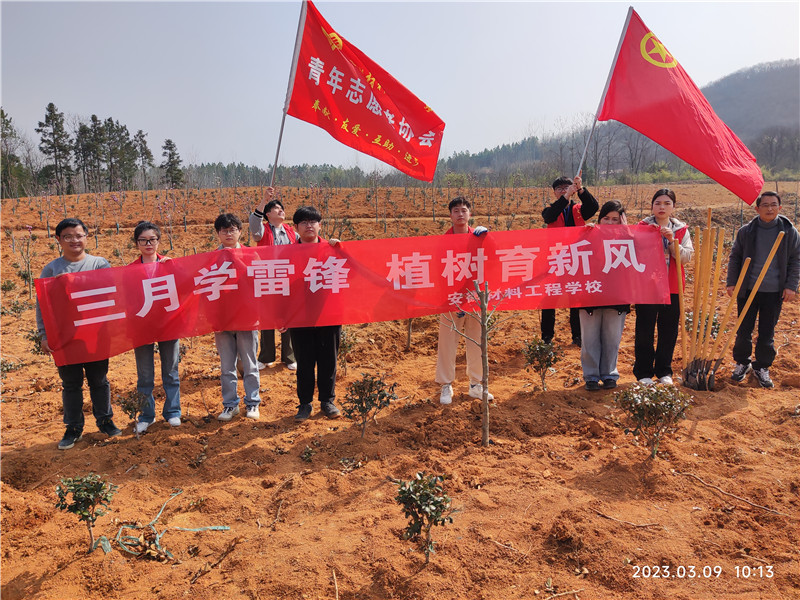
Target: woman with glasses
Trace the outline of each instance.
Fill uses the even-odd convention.
[[[174,428],[181,425],[180,386],[178,367],[180,355],[179,340],[157,341],[161,366],[162,382],[166,397],[162,413],[165,420]],[[154,342],[134,349],[138,376],[137,389],[142,406],[136,429],[136,433],[143,433],[155,420],[155,403],[153,395],[155,371],[154,362]],[[158,226],[147,221],[137,223],[133,237],[140,255],[132,264],[144,264],[168,261],[168,257],[158,254],[158,248],[161,232]]]

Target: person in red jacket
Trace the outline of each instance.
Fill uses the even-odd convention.
[[[275,197],[275,191],[273,187],[266,187],[262,200],[249,217],[249,225],[251,236],[257,242],[257,246],[287,245],[298,243],[298,235],[291,225],[284,222],[286,217],[283,203]],[[261,330],[260,335],[260,348],[257,367],[261,370],[268,366],[274,366],[276,359],[275,330]],[[281,359],[289,370],[296,370],[297,365],[292,347],[291,337],[284,329],[281,333]]]
[[[672,190],[665,188],[655,192],[652,201],[652,215],[640,221],[639,225],[649,225],[658,229],[662,237],[665,259],[667,263],[670,294],[670,304],[636,304],[635,342],[634,347],[635,359],[633,369],[634,376],[641,384],[650,385],[655,383],[653,376],[661,383],[672,384],[672,361],[679,330],[681,317],[679,301],[678,276],[685,281],[684,268],[679,275],[673,245],[673,239],[679,240],[681,265],[690,262],[694,253],[692,241],[687,225],[672,216],[675,209],[676,197]],[[654,335],[657,327],[658,340],[654,350]]]
[[[596,214],[599,208],[598,202],[594,197],[582,184],[581,176],[577,176],[572,180],[562,176],[555,180],[552,185],[555,201],[541,212],[547,228],[563,227],[584,226],[586,221]],[[547,343],[551,343],[555,332],[555,309],[541,309],[541,339]],[[581,347],[581,338],[579,308],[570,308],[570,324],[573,344]],[[575,202],[573,197],[576,193],[580,202]]]

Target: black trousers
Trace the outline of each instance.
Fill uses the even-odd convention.
[[[297,380],[297,393],[300,404],[312,404],[316,380],[320,403],[327,402],[333,402],[335,398],[335,385],[338,354],[341,332],[341,326],[325,326],[323,327],[293,328],[289,330],[297,364],[296,376]]]
[[[758,335],[755,345],[755,353],[752,365],[754,369],[769,368],[775,359],[776,353],[774,346],[774,333],[782,308],[782,292],[757,292],[738,330],[733,350],[733,358],[737,363],[748,365],[751,361],[752,343],[751,339],[757,316],[758,318]],[[746,294],[737,298],[738,311],[740,315],[751,290],[747,290]]]
[[[257,360],[262,363],[267,364],[275,362],[277,357],[276,353],[275,330],[262,330],[260,333],[260,348]],[[295,362],[295,358],[289,332],[281,333],[281,359],[283,363],[290,364]]]
[[[541,309],[541,336],[543,340],[552,340],[555,332],[555,321],[556,309]],[[578,308],[570,308],[570,323],[572,338],[580,338],[581,334],[580,323],[580,316]]]
[[[672,361],[680,324],[680,310],[678,294],[670,294],[671,304],[637,304],[635,308],[636,313],[634,350],[635,358],[633,373],[637,380],[654,376],[658,378],[672,375]],[[654,349],[654,335],[657,331],[658,336],[657,343]]]
[[[111,418],[113,413],[110,398],[110,385],[107,378],[109,360],[105,360],[74,364],[57,367],[62,384],[63,423],[68,427],[82,432],[84,427],[83,396],[82,392],[84,375],[88,384],[94,417],[98,426],[106,419]]]

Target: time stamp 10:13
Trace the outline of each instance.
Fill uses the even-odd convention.
[[[676,566],[666,565],[633,565],[633,578],[662,579],[672,579],[719,578],[723,573],[723,568],[718,565],[710,566],[680,565]],[[773,565],[743,566],[736,565],[734,569],[735,577],[743,579],[768,579],[774,577],[774,570]]]

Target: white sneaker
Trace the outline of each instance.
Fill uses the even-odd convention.
[[[452,400],[452,394],[453,392],[451,384],[447,384],[442,386],[441,390],[440,399],[440,404],[451,404]]]
[[[659,378],[659,381],[661,384],[672,385],[674,384],[672,377],[668,375]]]
[[[639,379],[639,383],[643,385],[650,386],[655,384],[655,382],[653,378],[645,377],[647,378],[643,378]]]
[[[264,370],[267,366],[268,365],[257,360],[257,366],[258,370]]]
[[[167,420],[168,424],[173,427],[178,427],[181,425],[181,421],[180,417],[173,417]]]
[[[286,365],[287,369],[291,371],[296,371],[297,369],[297,363],[295,362],[293,362]]]
[[[240,410],[238,405],[234,407],[225,407],[218,417],[218,421],[231,421],[233,417],[239,414]]]
[[[138,422],[135,427],[135,429],[136,433],[140,434],[145,432],[152,423],[153,422]]]
[[[260,418],[260,413],[258,404],[253,406],[247,407],[246,418],[257,420]]]
[[[483,399],[483,391],[482,384],[471,384],[468,394],[471,397],[478,399]],[[489,392],[487,395],[489,401],[493,400],[494,396]]]

